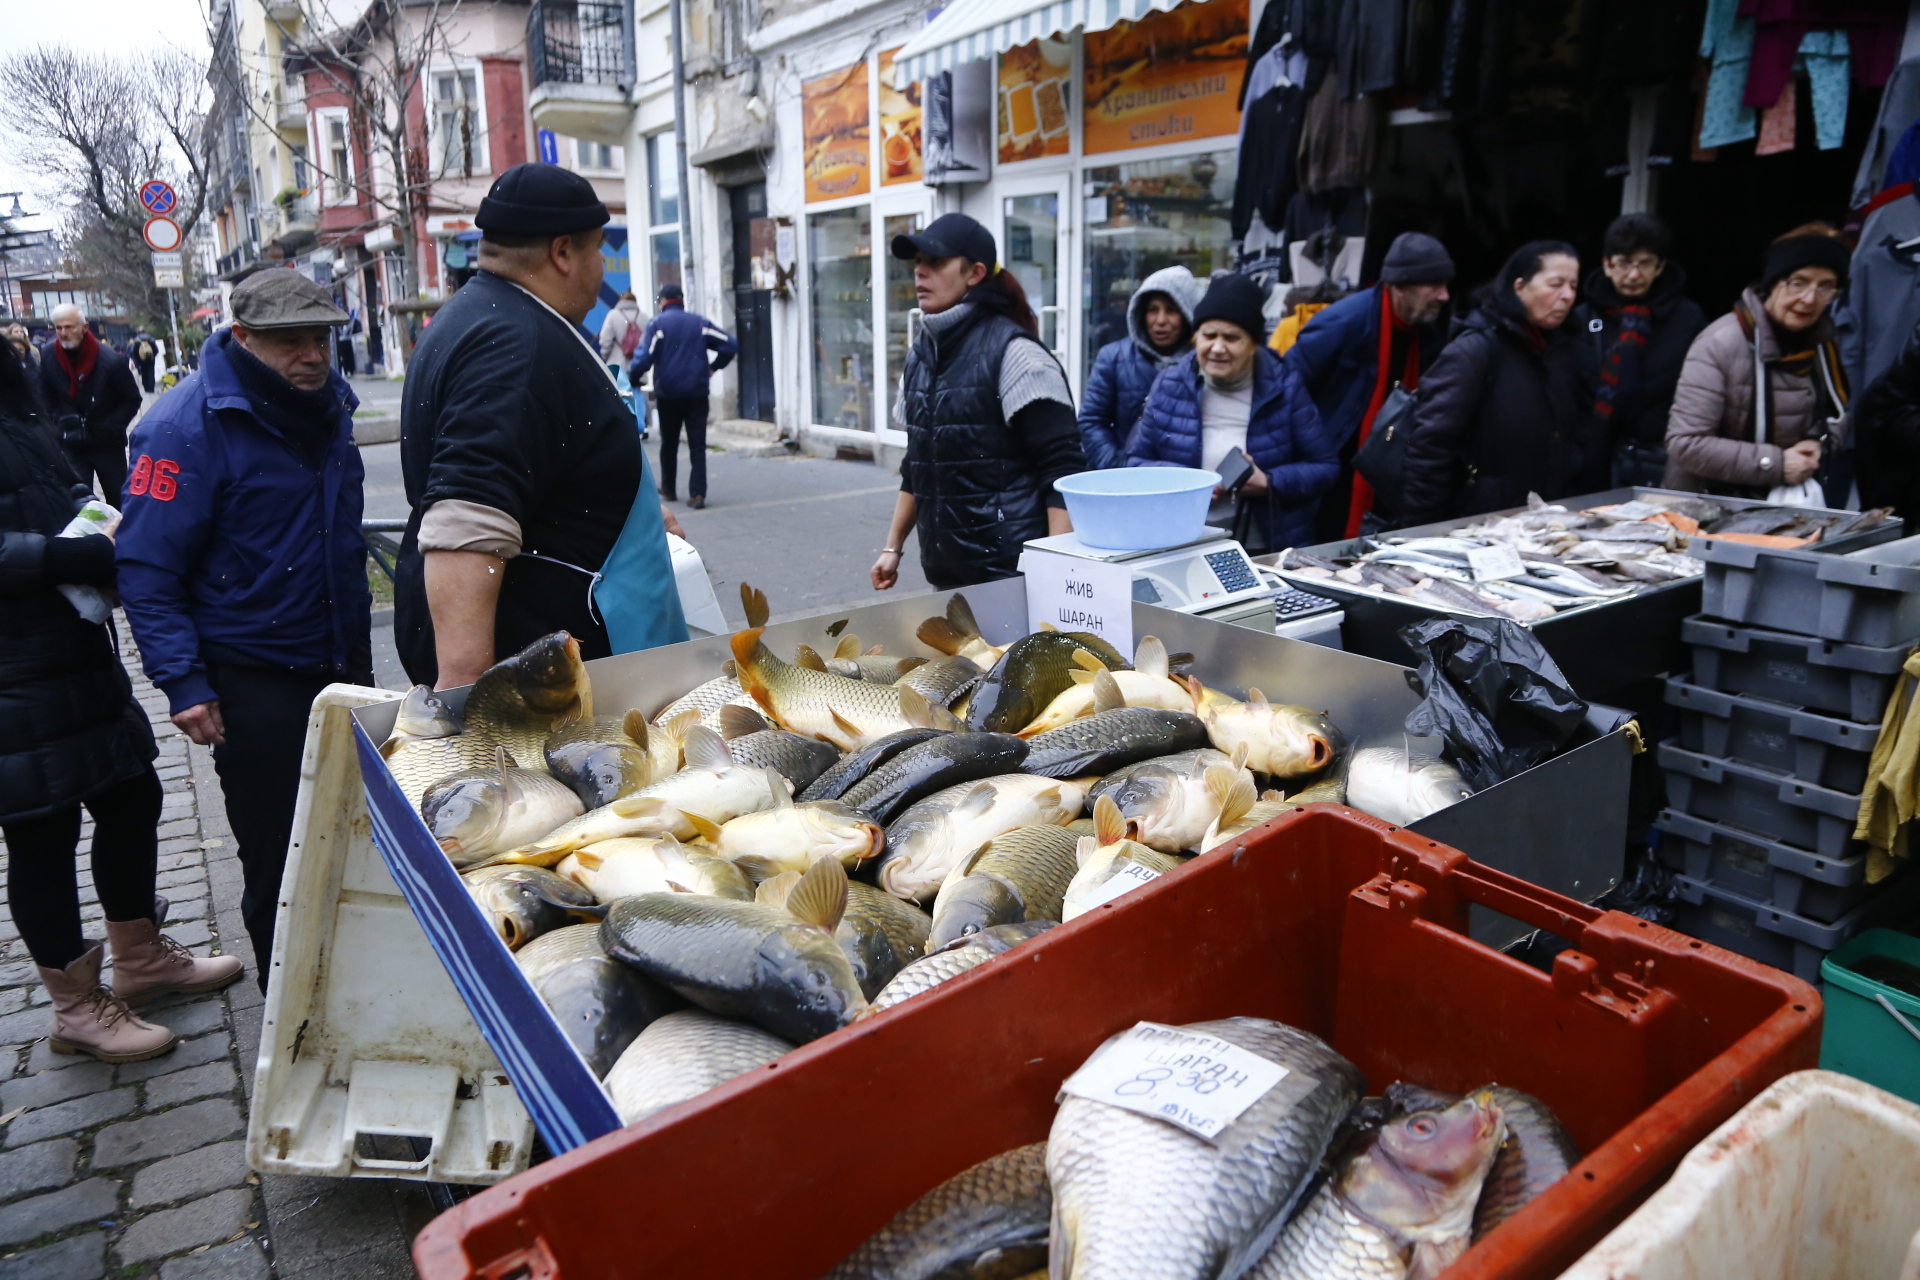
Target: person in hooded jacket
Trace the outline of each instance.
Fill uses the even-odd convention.
[[[156,743],[106,625],[85,620],[59,587],[113,588],[116,578],[113,530],[76,537],[59,536],[90,495],[75,473],[31,382],[31,373],[10,344],[0,343],[0,710],[0,832],[6,841],[8,908],[51,1000],[51,1049],[57,1054],[86,1053],[109,1063],[146,1059],[168,1051],[177,1042],[173,1031],[138,1018],[128,1004],[168,992],[212,990],[230,984],[242,971],[234,957],[196,959],[160,931],[166,907],[155,895],[162,786],[153,767]],[[89,870],[103,912],[113,966],[112,987],[101,984],[102,946],[83,937],[76,866],[83,806],[94,821]]]
[[[1920,326],[1915,327],[1899,357],[1853,401],[1853,432],[1857,463],[1860,504],[1863,509],[1890,507],[1895,515],[1911,523],[1920,516]]]
[[[942,590],[1013,576],[1026,541],[1072,530],[1056,480],[1087,469],[1069,385],[1058,360],[1040,343],[1038,322],[1017,278],[998,265],[997,247],[988,229],[964,214],[946,214],[918,233],[893,238],[892,255],[913,262],[916,297],[925,318],[905,361],[894,416],[909,438],[888,539],[869,575],[876,591],[894,587],[907,534],[918,528],[921,568],[929,583]]]
[[[1179,363],[1191,348],[1193,311],[1201,291],[1187,267],[1175,265],[1150,274],[1133,295],[1127,309],[1128,337],[1104,345],[1097,353],[1086,383],[1079,412],[1079,429],[1088,464],[1092,469],[1109,469],[1127,466],[1127,447],[1151,386],[1160,372]]]
[[[1671,234],[1665,223],[1650,213],[1629,213],[1617,218],[1604,233],[1602,266],[1586,278],[1583,300],[1575,307],[1572,325],[1592,343],[1592,360],[1599,373],[1593,408],[1601,426],[1609,432],[1612,455],[1609,477],[1595,477],[1592,487],[1659,486],[1667,463],[1665,435],[1674,392],[1689,347],[1707,323],[1702,309],[1685,294],[1687,273],[1670,259]]]
[[[1376,494],[1354,470],[1354,458],[1369,436],[1378,413],[1396,385],[1415,393],[1425,369],[1435,360],[1446,343],[1446,309],[1455,266],[1441,241],[1415,231],[1398,235],[1385,255],[1378,285],[1334,302],[1309,320],[1285,355],[1286,365],[1300,375],[1328,431],[1339,444],[1341,473],[1319,505],[1313,540],[1321,543],[1359,536],[1365,516],[1374,511]],[[1390,522],[1396,513],[1381,511],[1376,515]]]
[[[1534,241],[1517,250],[1479,295],[1457,334],[1424,375],[1413,412],[1413,428],[1404,450],[1402,528],[1525,505],[1532,492],[1550,500],[1577,492],[1588,467],[1604,452],[1592,415],[1594,376],[1586,347],[1567,327],[1580,277],[1577,251],[1561,241]]]
[[[1150,393],[1130,450],[1130,466],[1170,466],[1219,470],[1234,449],[1244,453],[1253,465],[1236,494],[1216,488],[1208,523],[1232,529],[1236,539],[1255,553],[1310,544],[1317,502],[1339,475],[1338,451],[1300,377],[1263,343],[1265,290],[1246,276],[1226,275],[1212,281],[1195,312],[1195,350],[1158,377]]]

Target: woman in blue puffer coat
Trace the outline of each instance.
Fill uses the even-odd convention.
[[[1228,528],[1255,553],[1311,544],[1317,500],[1334,484],[1339,472],[1338,445],[1328,434],[1300,377],[1264,346],[1263,290],[1246,277],[1226,276],[1213,281],[1196,310],[1195,350],[1155,380],[1130,447],[1129,466],[1191,466],[1215,471],[1231,449],[1240,448],[1255,465],[1235,497],[1217,490],[1207,523]]]
[[[1163,371],[1178,364],[1191,349],[1194,310],[1200,295],[1200,286],[1186,267],[1176,265],[1151,273],[1131,296],[1127,312],[1128,336],[1100,347],[1089,372],[1078,414],[1078,424],[1088,465],[1095,470],[1128,466],[1128,444],[1155,378]]]

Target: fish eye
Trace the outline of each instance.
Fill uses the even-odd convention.
[[[1432,1118],[1424,1115],[1413,1117],[1407,1122],[1406,1129],[1413,1136],[1424,1139],[1433,1136],[1437,1131],[1438,1126]]]

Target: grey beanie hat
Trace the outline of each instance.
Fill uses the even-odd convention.
[[[1456,272],[1455,266],[1445,247],[1436,238],[1417,232],[1408,232],[1400,235],[1392,242],[1383,263],[1379,279],[1382,284],[1429,284],[1451,280]]]

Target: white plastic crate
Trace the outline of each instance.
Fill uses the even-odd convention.
[[[1560,1278],[1564,1280],[1811,1280],[1842,1277],[1920,1279],[1920,1107],[1848,1076],[1810,1069],[1779,1080],[1687,1154],[1667,1184]]]
[[[310,719],[291,843],[282,885],[248,1136],[248,1162],[257,1172],[301,1175],[388,1177],[450,1183],[494,1183],[528,1166],[534,1126],[372,840],[350,711],[399,698],[398,693],[334,684],[316,699]]]

